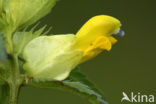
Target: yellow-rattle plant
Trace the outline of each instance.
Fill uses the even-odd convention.
[[[49,32],[43,32],[44,27],[36,31],[35,32],[33,27],[29,32],[26,28],[47,14],[51,9],[56,2],[56,0],[0,0],[0,104],[17,104],[19,91],[20,87],[29,85],[41,88],[55,88],[70,91],[88,99],[92,104],[108,104],[103,98],[100,92],[95,87],[79,70],[77,66],[80,64],[93,58],[103,51],[110,51],[112,47],[117,41],[114,37],[115,35],[120,36],[124,36],[124,32],[120,29],[121,25],[120,21],[113,17],[106,15],[100,15],[93,17],[84,24],[76,34],[67,34],[49,35],[45,35]]]

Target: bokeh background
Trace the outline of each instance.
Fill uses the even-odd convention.
[[[42,19],[41,20],[40,27],[47,23],[48,27],[53,26],[51,33],[53,34],[76,33],[79,29],[87,20],[93,16],[97,15],[104,14],[110,15],[120,19],[123,25],[122,28],[125,32],[126,36],[122,38],[118,38],[118,42],[113,48],[110,52],[104,52],[94,59],[80,65],[81,71],[85,73],[102,91],[107,101],[111,104],[121,104],[122,93],[123,91],[129,94],[132,92],[136,93],[139,92],[142,94],[154,94],[156,97],[156,11],[155,0],[60,0],[57,4],[53,9],[51,13]],[[20,96],[19,104],[89,104],[87,101],[73,94],[61,91],[45,89],[41,89],[30,87],[23,87]],[[123,102],[123,104],[128,104],[127,102]]]

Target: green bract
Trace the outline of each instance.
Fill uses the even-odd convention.
[[[17,27],[24,27],[30,25],[38,20],[42,17],[46,15],[46,14],[50,12],[51,8],[53,7],[57,0],[0,0],[0,30],[6,29],[7,27],[7,31],[11,29],[17,29]]]
[[[43,35],[44,35],[49,31],[47,31],[43,33],[44,30],[46,26],[45,26],[40,29],[36,31],[34,31],[35,27],[33,28],[28,32],[25,31],[21,32],[17,32],[13,35],[13,39],[14,53],[18,54],[16,55],[21,55],[21,53],[22,53],[24,48],[32,39],[36,38],[42,34]]]
[[[72,49],[72,45],[74,44],[76,37],[75,35],[70,34],[68,35],[63,35],[45,36],[41,36],[37,38],[34,39],[28,43],[24,49],[23,56],[26,61],[24,68],[26,72],[29,77],[32,77],[37,80],[64,80],[69,74],[74,67],[79,64],[80,60],[82,57],[83,52],[81,51]]]

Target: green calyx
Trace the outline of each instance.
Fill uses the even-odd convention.
[[[79,63],[82,57],[83,53],[83,52],[78,50],[74,50],[73,51],[72,46],[75,41],[76,37],[77,36],[70,34],[66,35],[60,35],[46,36],[42,36],[32,40],[25,48],[23,54],[23,56],[26,61],[25,65],[24,63],[24,68],[27,73],[29,77],[33,77],[34,79],[38,81],[55,80],[63,80],[68,77],[68,76],[72,69],[76,67]]]

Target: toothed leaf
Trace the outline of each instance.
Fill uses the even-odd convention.
[[[108,104],[107,102],[103,100],[102,96],[95,91],[93,89],[92,91],[90,87],[80,82],[64,81],[61,82],[59,81],[42,82],[39,82],[41,83],[36,82],[32,81],[34,82],[30,82],[27,84],[35,87],[44,88],[52,89],[51,88],[62,90],[71,92],[76,94],[82,97],[87,99],[91,104]]]
[[[73,72],[71,72],[69,77],[66,79],[72,81],[77,81],[82,83],[88,86],[93,90],[99,93],[100,94],[102,94],[96,86],[97,85],[93,84],[93,82],[88,79],[86,75],[80,72],[80,68],[78,67],[76,67],[76,68],[71,71]]]

